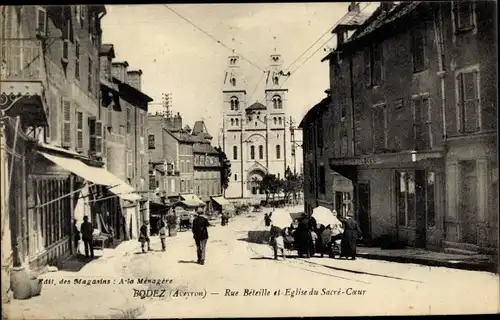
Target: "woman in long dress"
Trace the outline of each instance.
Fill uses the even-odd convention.
[[[356,258],[356,245],[358,238],[361,239],[362,233],[360,228],[357,222],[349,212],[346,218],[339,216],[338,215],[338,219],[343,223],[343,228],[344,230],[341,245],[341,253],[340,257],[352,258],[354,261]]]

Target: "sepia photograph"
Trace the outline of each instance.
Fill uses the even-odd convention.
[[[498,3],[492,0],[458,1],[343,2],[94,4],[54,5],[0,5],[0,178],[2,319],[111,319],[301,317],[500,314],[498,171]]]

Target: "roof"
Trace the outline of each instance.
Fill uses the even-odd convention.
[[[202,137],[200,138],[207,139],[212,139],[213,137],[209,134],[205,124],[203,120],[198,120],[200,121],[196,121],[193,127],[192,134],[192,135]]]
[[[301,121],[299,125],[299,128],[303,128],[303,127],[308,120],[312,117],[314,117],[325,110],[326,110],[329,105],[331,100],[331,96],[327,96],[329,97],[326,97],[308,111]]]
[[[162,128],[173,137],[180,142],[191,143],[197,142],[195,138],[189,134],[177,130],[173,130],[165,128]]]
[[[122,61],[124,62],[112,62],[112,65],[122,65],[126,67],[130,66],[129,65],[127,61]]]
[[[382,7],[377,8],[375,11],[366,22],[364,27],[353,34],[351,38],[347,42],[352,42],[356,40],[360,39],[394,22],[398,19],[402,17],[406,16],[415,10],[422,2],[416,1],[407,2],[401,2],[395,5],[388,11],[383,10]]]
[[[193,147],[193,153],[216,154],[220,153],[214,148],[214,147],[207,143],[201,143],[199,144],[195,144]]]
[[[112,58],[115,58],[114,44],[102,44],[99,51],[99,56],[108,56]]]
[[[112,79],[114,83],[118,84],[118,86],[121,97],[123,92],[127,97],[127,93],[131,94],[135,96],[139,96],[141,100],[148,102],[154,101],[153,100],[153,99],[141,91],[133,87],[126,83],[121,81],[114,77]]]
[[[335,32],[338,27],[350,27],[350,26],[354,27],[362,25],[370,16],[370,15],[362,13],[363,12],[350,11],[343,17],[337,22],[337,26],[332,30],[332,33],[336,33]]]
[[[256,102],[254,103],[245,109],[248,110],[266,110],[267,108],[266,106],[258,102]]]

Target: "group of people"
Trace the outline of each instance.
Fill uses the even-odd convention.
[[[282,229],[272,223],[272,214],[265,214],[264,218],[266,226],[271,226],[269,243],[273,247],[274,255],[274,259],[278,260],[278,254],[280,251],[284,260],[285,258],[285,249],[292,249],[292,242],[294,247],[297,251],[299,257],[305,257],[309,258],[318,253],[323,258],[325,251],[333,258],[337,250],[340,257],[356,259],[356,244],[358,239],[362,239],[362,233],[360,227],[351,214],[348,214],[345,218],[340,215],[334,210],[333,214],[336,215],[342,226],[337,224],[331,225],[318,224],[316,220],[313,216],[304,217],[298,221],[294,221],[289,227]],[[337,249],[337,244],[340,239],[340,247]]]
[[[76,219],[73,220],[73,234],[74,244],[76,248],[76,252],[80,255],[80,241],[83,240],[84,245],[85,255],[88,259],[88,257],[94,258],[93,235],[94,231],[94,227],[89,220],[88,216],[84,216],[83,222],[78,230],[77,223]]]

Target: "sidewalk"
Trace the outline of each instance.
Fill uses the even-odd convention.
[[[475,255],[456,254],[440,252],[436,252],[422,249],[411,248],[399,249],[384,249],[372,247],[358,247],[357,250],[358,251],[357,256],[365,259],[382,260],[403,263],[411,263],[432,266],[437,266],[475,271],[483,271],[497,273],[498,271],[495,261],[495,257],[488,255],[479,254]]]

